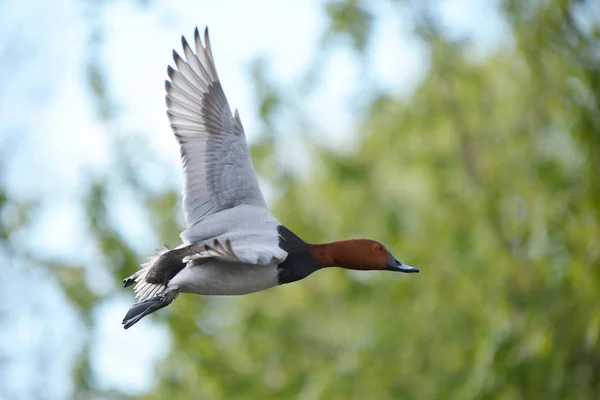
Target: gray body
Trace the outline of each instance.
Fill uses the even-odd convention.
[[[169,282],[168,289],[186,293],[193,293],[203,295],[243,295],[267,289],[278,285],[278,273],[277,264],[263,265],[224,261],[214,259],[203,265],[186,267]]]

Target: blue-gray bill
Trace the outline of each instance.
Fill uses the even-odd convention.
[[[404,264],[403,264],[396,259],[395,258],[391,253],[389,256],[388,262],[386,264],[386,270],[393,271],[408,273],[418,273],[420,269]]]

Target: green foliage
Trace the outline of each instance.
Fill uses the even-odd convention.
[[[350,38],[354,48],[360,52],[364,51],[369,39],[369,34],[372,26],[373,18],[366,8],[364,7],[355,0],[349,0],[345,1],[336,1],[327,3],[325,8],[330,21],[329,34],[347,36]]]

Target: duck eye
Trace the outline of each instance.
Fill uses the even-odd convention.
[[[375,244],[374,243],[373,248],[376,251],[380,251],[382,250],[382,246],[379,244]]]

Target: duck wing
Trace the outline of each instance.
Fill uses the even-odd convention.
[[[279,238],[270,235],[266,235],[264,231],[258,230],[243,231],[231,232],[211,239],[198,242],[188,246],[188,251],[182,262],[186,263],[201,259],[210,258],[214,258],[223,261],[245,263],[243,264],[265,265],[280,264],[287,258],[288,253],[278,245]]]
[[[249,205],[268,209],[258,183],[241,121],[237,110],[232,114],[218,77],[209,41],[208,29],[205,30],[205,46],[201,41],[197,27],[194,36],[196,53],[192,50],[184,37],[182,39],[184,60],[175,50],[173,56],[176,68],[168,67],[168,73],[170,80],[166,81],[166,101],[171,128],[179,143],[183,169],[183,207],[188,228],[209,216],[223,210],[242,205]]]

